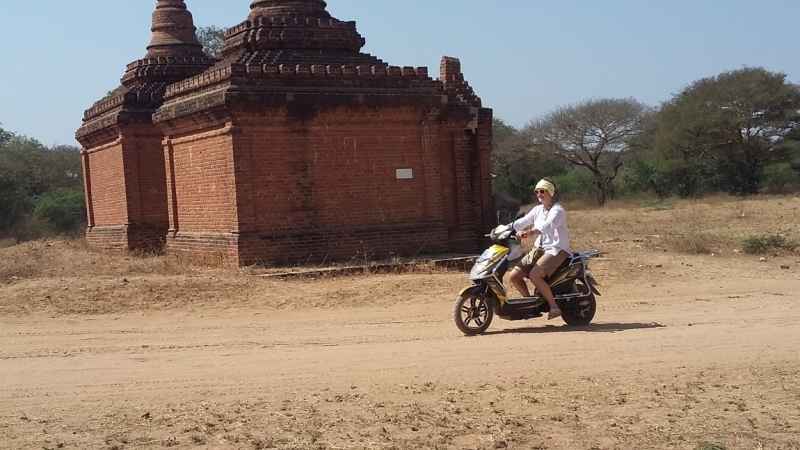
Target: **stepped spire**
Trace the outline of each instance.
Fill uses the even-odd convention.
[[[155,11],[152,17],[152,39],[147,48],[147,58],[170,57],[203,57],[202,45],[197,38],[192,15],[188,10],[184,0],[158,0]]]
[[[326,51],[358,53],[365,44],[363,37],[357,32],[355,22],[343,22],[332,17],[326,10],[327,4],[324,0],[254,0],[251,4],[251,12],[246,22],[230,29],[222,50],[222,57],[226,58],[244,53],[271,50],[300,52],[307,51]]]
[[[326,10],[327,5],[325,1],[321,0],[255,0],[251,5],[251,13],[249,19],[252,20],[258,17],[303,17],[330,18],[330,14]]]
[[[156,9],[152,16],[152,40],[148,46],[145,58],[128,65],[126,72],[121,81],[124,86],[129,87],[147,85],[151,83],[164,83],[171,84],[191,77],[203,72],[212,65],[212,61],[204,54],[202,45],[197,38],[192,16],[188,10],[184,0],[157,0]]]

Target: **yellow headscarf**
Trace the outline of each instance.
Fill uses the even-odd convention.
[[[546,180],[542,179],[543,180],[539,181],[535,188],[537,190],[543,189],[547,190],[550,194],[552,196],[554,196],[555,192],[555,186],[551,183]]]

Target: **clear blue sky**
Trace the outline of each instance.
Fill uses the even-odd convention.
[[[771,71],[787,73],[789,81],[800,84],[800,0],[328,0],[328,10],[340,20],[355,20],[368,43],[364,50],[393,65],[428,66],[435,77],[442,54],[460,58],[467,79],[494,114],[517,128],[555,108],[593,98],[632,97],[655,107],[697,79],[748,66],[761,66]],[[150,37],[150,19],[156,0],[0,0],[0,121],[5,129],[36,138],[46,144],[76,144],[73,133],[80,126],[83,111],[117,85],[127,64],[144,56]],[[186,0],[198,26],[232,26],[246,19],[251,0]]]

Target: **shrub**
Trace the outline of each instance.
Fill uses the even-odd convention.
[[[599,204],[599,193],[594,183],[594,177],[588,170],[580,169],[575,169],[564,175],[556,176],[554,179],[558,187],[557,197],[559,201],[568,202],[579,202]]]
[[[64,233],[77,231],[84,222],[86,217],[86,207],[84,194],[81,189],[73,188],[67,189],[60,189],[43,194],[38,200],[34,213],[34,217],[41,220],[47,220],[52,224],[56,232]]]
[[[0,234],[6,231],[12,226],[30,213],[34,206],[33,200],[28,194],[20,185],[13,175],[8,173],[0,173]]]
[[[725,445],[720,443],[702,442],[697,446],[697,450],[726,450],[727,448]]]
[[[752,254],[757,254],[764,253],[772,249],[785,249],[791,251],[797,248],[797,244],[787,240],[784,236],[778,235],[771,235],[767,236],[756,236],[750,237],[744,240],[744,252]]]
[[[790,192],[800,184],[800,175],[794,171],[790,163],[777,163],[765,167],[762,172],[763,176],[761,187],[766,193],[783,193]]]

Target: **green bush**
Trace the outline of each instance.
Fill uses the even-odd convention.
[[[762,178],[761,189],[768,193],[782,193],[789,192],[800,184],[800,175],[793,168],[791,163],[777,163],[765,167],[762,172]]]
[[[717,159],[713,163],[708,181],[711,187],[717,191],[739,196],[757,195],[761,184],[762,172],[761,168],[746,161],[741,159],[737,159],[736,155],[726,154],[724,156]]]
[[[798,247],[797,244],[787,240],[784,236],[778,235],[770,235],[766,236],[756,236],[750,237],[744,240],[744,252],[752,254],[758,254],[765,253],[772,249],[783,249],[792,251]]]
[[[558,200],[568,202],[581,202],[595,204],[599,203],[599,193],[594,183],[595,181],[594,177],[588,170],[582,169],[575,169],[563,175],[557,176],[554,179],[558,187]]]
[[[87,216],[85,199],[83,190],[75,188],[70,188],[66,189],[60,189],[43,194],[38,200],[34,213],[34,217],[41,220],[48,220],[53,226],[55,231],[61,233],[65,233],[77,231],[85,222]]]
[[[23,189],[21,185],[12,174],[0,172],[0,236],[17,222],[21,220],[33,210],[34,206],[33,198]]]
[[[697,450],[727,450],[727,448],[724,444],[718,443],[705,442],[701,442],[697,447]]]

